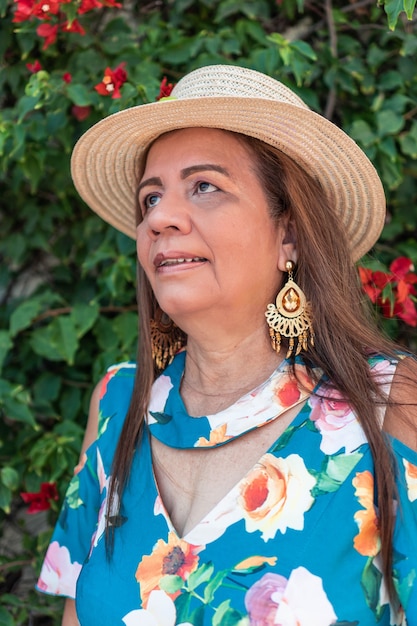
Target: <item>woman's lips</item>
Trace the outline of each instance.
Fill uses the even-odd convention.
[[[203,257],[198,256],[178,255],[174,256],[161,254],[156,255],[154,260],[154,264],[157,269],[165,267],[173,267],[183,265],[185,264],[200,263],[207,261],[207,259]]]

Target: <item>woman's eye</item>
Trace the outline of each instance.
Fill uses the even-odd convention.
[[[157,205],[160,199],[160,196],[156,194],[148,194],[144,199],[144,205],[145,209],[150,209]]]
[[[209,193],[214,191],[218,191],[218,187],[210,183],[206,182],[202,181],[204,182],[199,182],[197,186],[197,191],[200,193]]]

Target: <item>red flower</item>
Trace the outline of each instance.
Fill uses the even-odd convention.
[[[82,121],[88,118],[91,112],[91,107],[89,106],[82,106],[74,105],[71,109],[72,114],[78,121]]]
[[[414,267],[410,259],[403,257],[399,257],[392,262],[390,266],[390,272],[373,271],[366,268],[360,267],[359,272],[363,290],[366,293],[373,303],[379,306],[384,317],[391,318],[397,317],[409,325],[415,327],[417,326],[417,311],[414,302],[417,291],[415,286],[417,283],[417,275],[413,273]]]
[[[17,7],[12,22],[17,23],[29,20],[32,16],[35,3],[34,0],[15,0],[17,3]]]
[[[56,0],[42,0],[35,4],[32,11],[32,15],[33,15],[40,19],[49,19],[53,15],[57,15],[60,10],[60,2]]]
[[[62,79],[63,77],[64,82],[68,83],[67,84],[71,83],[72,79],[72,75],[70,73],[66,72],[65,74],[64,72]]]
[[[42,70],[42,67],[39,61],[37,60],[36,59],[34,63],[27,63],[26,66],[28,70],[32,73],[36,73],[41,70]]]
[[[20,494],[24,502],[29,505],[27,513],[31,514],[50,509],[50,500],[58,500],[58,494],[56,486],[56,483],[42,483],[41,486],[40,491],[36,493],[26,493],[24,492]]]
[[[81,4],[78,10],[78,14],[83,14],[92,10],[105,7],[121,8],[122,4],[113,0],[81,0]]]
[[[105,69],[104,76],[101,82],[94,87],[99,94],[105,96],[111,96],[113,99],[121,97],[120,88],[127,80],[127,74],[124,68],[127,63],[123,62],[118,67],[113,70],[108,67]]]
[[[167,77],[165,76],[162,80],[160,86],[160,90],[158,95],[156,98],[157,102],[158,101],[162,98],[169,97],[173,89],[174,85],[171,83],[167,84]]]
[[[36,32],[41,37],[45,39],[42,49],[45,50],[56,41],[57,36],[58,32],[58,25],[52,25],[48,23],[44,23],[39,25]]]
[[[102,6],[101,2],[97,0],[82,0],[81,3],[80,7],[77,12],[81,15],[97,8],[101,8]]]
[[[87,33],[85,31],[84,29],[81,25],[78,20],[75,19],[70,23],[67,21],[61,24],[61,30],[65,32],[75,32],[83,36]]]

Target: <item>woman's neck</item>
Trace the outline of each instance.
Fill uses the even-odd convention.
[[[215,413],[226,408],[267,379],[275,370],[283,359],[285,354],[276,354],[272,349],[266,329],[262,328],[257,332],[246,336],[239,342],[234,341],[212,342],[210,346],[205,346],[189,337],[188,339],[186,361],[181,390],[183,400],[190,415],[202,415]]]

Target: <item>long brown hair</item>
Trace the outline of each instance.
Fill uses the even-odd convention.
[[[277,149],[254,138],[233,133],[247,148],[254,159],[254,167],[268,200],[272,217],[279,222],[286,215],[292,224],[297,241],[298,261],[295,278],[311,303],[315,334],[315,346],[303,355],[308,368],[321,368],[331,383],[354,408],[368,440],[375,466],[376,486],[383,571],[388,592],[393,599],[395,594],[392,578],[392,539],[394,523],[393,500],[395,496],[395,472],[390,447],[379,425],[378,405],[387,401],[370,373],[368,359],[371,354],[381,353],[387,356],[394,356],[394,345],[380,334],[365,307],[356,269],[351,257],[346,237],[332,209],[332,198],[328,198],[318,182],[293,160]],[[110,512],[116,495],[121,496],[127,481],[133,457],[140,438],[149,401],[152,384],[157,374],[152,361],[150,330],[150,320],[158,306],[143,269],[138,265],[138,296],[139,320],[138,365],[132,399],[114,457],[108,508]],[[109,545],[113,531],[112,527],[108,529]],[[138,210],[138,222],[142,218]]]

